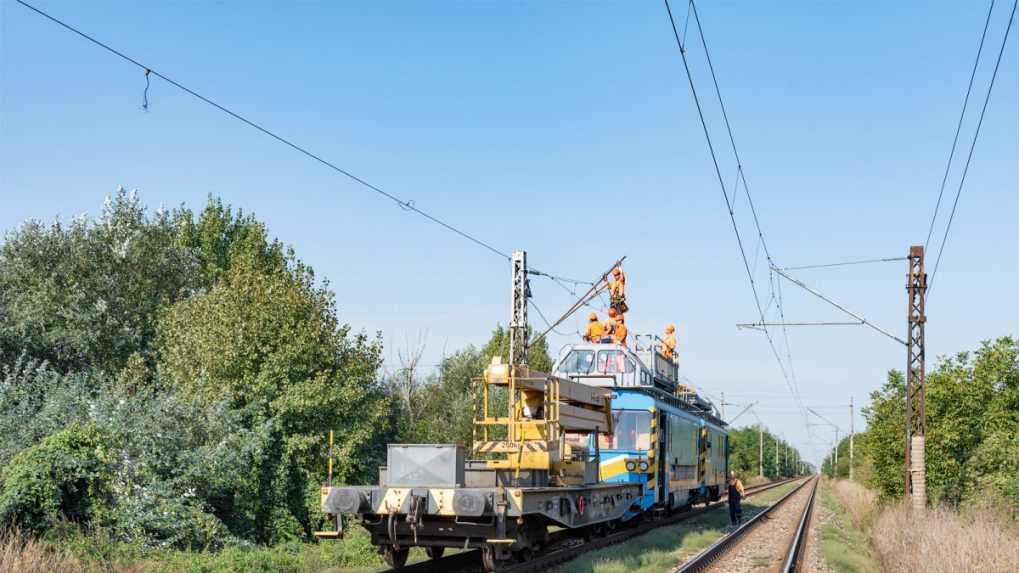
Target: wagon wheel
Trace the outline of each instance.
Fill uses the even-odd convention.
[[[439,559],[443,556],[444,550],[444,546],[429,546],[425,548],[427,556],[432,559]]]
[[[396,569],[402,568],[406,563],[409,553],[409,547],[403,547],[398,549],[392,545],[385,545],[383,548],[383,559],[391,568]]]

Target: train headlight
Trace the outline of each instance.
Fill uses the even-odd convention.
[[[626,462],[626,468],[628,472],[632,472],[636,471],[637,467],[637,463],[631,460]]]
[[[648,471],[649,466],[647,462],[642,460],[639,464],[639,468],[641,472],[645,472]]]

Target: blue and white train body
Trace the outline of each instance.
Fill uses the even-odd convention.
[[[628,510],[625,518],[630,519],[653,509],[672,509],[685,507],[697,502],[718,499],[728,470],[728,432],[713,405],[678,380],[678,364],[660,353],[660,342],[651,335],[638,335],[632,348],[617,344],[580,343],[567,346],[561,351],[553,369],[554,375],[590,385],[613,388],[613,436],[604,435],[586,446],[600,458],[599,480],[603,482],[640,483],[643,493],[639,505]]]

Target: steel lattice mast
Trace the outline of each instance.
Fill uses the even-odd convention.
[[[907,496],[911,497],[914,508],[926,508],[925,436],[926,432],[925,389],[925,302],[927,286],[927,277],[924,267],[924,248],[920,246],[911,246],[909,251],[907,281],[908,305],[908,327],[906,401],[905,486]]]

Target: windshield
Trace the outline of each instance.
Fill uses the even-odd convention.
[[[650,425],[651,417],[649,412],[645,411],[613,411],[614,436],[599,435],[599,447],[603,449],[618,450],[650,450]]]
[[[617,350],[603,350],[598,352],[597,371],[603,374],[613,374],[625,372],[630,373],[634,371],[635,367],[633,361],[625,357],[624,352]]]
[[[594,361],[594,351],[588,350],[573,350],[568,354],[559,367],[560,372],[587,374],[591,372]]]

